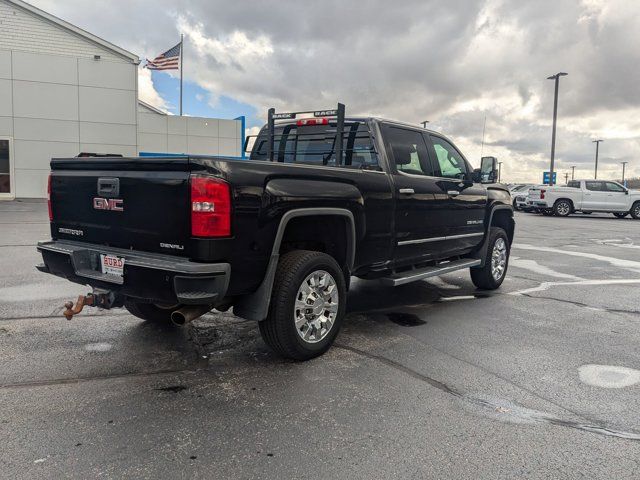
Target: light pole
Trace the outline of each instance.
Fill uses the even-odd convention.
[[[565,177],[565,184],[569,183],[568,182],[568,179],[569,173],[567,172],[566,171],[564,175]]]
[[[554,162],[555,158],[556,123],[557,125],[557,113],[558,97],[559,81],[560,77],[568,75],[568,74],[564,72],[561,72],[546,78],[551,80],[555,80],[554,107],[553,117],[552,140],[551,151],[550,166],[549,185],[552,186],[553,184]]]
[[[574,180],[574,175],[576,166],[571,166],[572,171],[571,175],[571,179]]]
[[[597,179],[598,162],[599,150],[599,143],[604,141],[605,140],[598,139],[593,141],[592,142],[592,143],[596,143],[596,148],[595,165],[595,169],[594,178]]]
[[[625,183],[625,170],[626,164],[629,162],[625,161],[623,161],[621,162],[622,166],[622,184],[626,186]]]
[[[501,181],[501,165],[504,163],[502,162],[498,162],[498,183],[502,182]]]
[[[426,124],[430,122],[427,120],[424,121],[420,122],[422,124],[423,128],[426,128]]]

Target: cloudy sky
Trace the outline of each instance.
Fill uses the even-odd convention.
[[[620,178],[622,161],[628,161],[631,174],[640,176],[640,5],[638,0],[397,0],[250,1],[176,0],[93,0],[89,9],[86,0],[30,0],[35,5],[141,56],[150,58],[178,43],[180,32],[185,34],[185,113],[230,118],[245,114],[251,127],[262,125],[268,107],[284,110],[326,108],[341,100],[352,114],[373,114],[410,122],[430,121],[433,128],[451,136],[475,166],[481,155],[496,155],[503,164],[503,180],[539,182],[549,163],[553,101],[553,82],[545,78],[561,70],[570,74],[561,79],[556,153],[557,169],[562,175],[576,165],[576,177],[592,177],[596,138],[605,139],[600,150],[599,177]],[[178,102],[178,81],[169,74],[140,69],[140,98],[175,113]],[[486,126],[484,148],[482,142],[485,116]]]

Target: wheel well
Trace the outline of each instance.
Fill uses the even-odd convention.
[[[570,203],[572,210],[574,207],[574,205],[572,200],[567,198],[558,198],[554,203],[554,207],[558,202],[562,201],[566,201]]]
[[[513,212],[509,209],[501,209],[495,211],[492,217],[491,222],[491,226],[495,226],[503,229],[507,234],[509,240],[509,244],[513,243],[515,223],[513,217]]]
[[[349,255],[348,251],[349,243],[347,218],[335,215],[322,215],[318,216],[307,216],[295,217],[287,223],[279,249],[279,255],[295,250],[311,250],[326,253],[334,258],[346,273],[349,269]]]

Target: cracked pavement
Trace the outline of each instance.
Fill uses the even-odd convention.
[[[48,236],[46,204],[38,202],[0,202],[0,406],[0,478],[389,478],[638,478],[640,474],[640,387],[632,373],[640,369],[638,287],[640,283],[640,222],[606,215],[576,215],[565,219],[518,213],[513,260],[503,287],[497,292],[475,291],[466,271],[394,288],[354,279],[345,324],[335,346],[325,356],[302,364],[276,358],[264,346],[254,324],[228,314],[209,314],[183,329],[150,325],[120,310],[84,312],[69,323],[61,316],[62,304],[86,289],[37,272],[35,242]],[[579,374],[581,367],[596,376],[585,383]]]

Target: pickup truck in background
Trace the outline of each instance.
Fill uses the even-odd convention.
[[[566,186],[538,186],[530,189],[528,199],[530,204],[544,213],[559,216],[565,216],[578,211],[583,213],[600,212],[611,213],[620,219],[630,214],[634,219],[640,219],[640,191],[630,190],[615,181],[589,180],[570,180]]]
[[[445,136],[416,126],[378,118],[346,117],[343,104],[336,109],[312,112],[278,113],[269,109],[268,122],[257,137],[248,160],[202,156],[182,156],[155,158],[82,158],[52,159],[49,183],[49,211],[52,239],[38,244],[44,262],[37,269],[92,287],[93,292],[66,306],[68,319],[85,305],[107,308],[125,306],[133,315],[149,321],[185,323],[209,311],[233,309],[234,315],[258,321],[263,340],[280,355],[303,361],[324,353],[335,339],[345,314],[346,296],[351,276],[376,280],[395,286],[469,267],[473,284],[482,289],[497,289],[505,278],[514,230],[513,211],[509,191],[496,182],[496,159],[483,157],[481,169],[474,170],[457,147]]]

